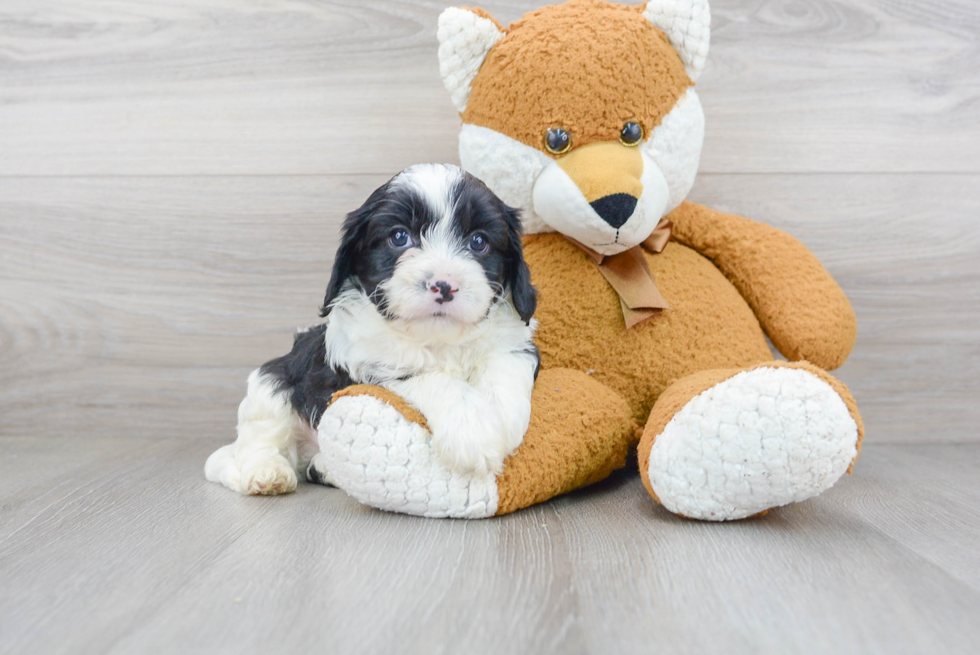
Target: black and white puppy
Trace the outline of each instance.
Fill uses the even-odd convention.
[[[500,472],[505,458],[521,443],[529,422],[531,393],[540,360],[533,341],[536,296],[522,253],[519,214],[499,200],[482,182],[455,166],[426,164],[410,167],[373,192],[362,207],[348,215],[321,312],[327,321],[297,334],[291,353],[267,363],[249,375],[247,395],[238,409],[237,441],[214,452],[206,464],[206,478],[245,494],[290,493],[318,449],[316,429],[334,391],[359,383],[379,385],[396,393],[424,414],[430,426],[433,446],[446,466],[459,472]]]

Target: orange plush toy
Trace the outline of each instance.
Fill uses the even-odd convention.
[[[832,486],[856,459],[864,431],[854,400],[843,384],[826,372],[843,364],[856,338],[855,316],[842,290],[804,245],[786,233],[739,216],[724,214],[685,201],[697,171],[705,121],[694,84],[704,65],[709,41],[709,10],[705,0],[655,0],[636,6],[574,0],[535,11],[505,29],[482,9],[447,9],[438,20],[439,58],[444,83],[461,116],[460,155],[462,165],[523,214],[526,257],[539,292],[537,341],[542,359],[528,434],[499,474],[472,478],[442,469],[429,450],[424,418],[390,393],[371,387],[348,388],[333,402],[321,423],[319,465],[337,485],[366,503],[386,509],[431,516],[485,517],[512,511],[596,481],[625,464],[627,451],[638,444],[640,474],[652,499],[679,515],[708,520],[738,519],[815,496]],[[791,361],[773,361],[765,336]]]

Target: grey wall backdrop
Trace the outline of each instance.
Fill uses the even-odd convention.
[[[458,119],[439,80],[434,29],[443,2],[252,2],[197,0],[87,2],[6,0],[0,10],[0,366],[0,436],[104,435],[230,438],[246,372],[289,345],[293,328],[312,322],[328,275],[339,223],[375,186],[407,164],[422,161],[456,161]],[[860,319],[860,341],[840,376],[854,390],[867,421],[869,443],[980,441],[980,181],[980,6],[969,0],[899,2],[866,0],[714,1],[712,51],[699,88],[709,122],[700,176],[691,199],[788,229],[816,252],[848,292]],[[482,4],[506,24],[539,3],[489,1]]]

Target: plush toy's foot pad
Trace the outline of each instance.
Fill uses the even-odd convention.
[[[768,509],[811,498],[831,487],[847,470],[856,457],[863,429],[853,401],[845,387],[826,373],[806,363],[775,363],[744,371],[708,371],[677,382],[662,395],[652,413],[639,449],[641,471],[647,490],[669,510],[686,517],[708,520],[728,520],[744,518]]]
[[[497,487],[494,474],[462,474],[444,467],[430,443],[430,433],[421,423],[409,419],[396,408],[398,398],[378,387],[364,387],[339,394],[327,409],[318,426],[320,451],[314,460],[318,471],[324,472],[330,482],[364,504],[384,510],[429,517],[482,518],[495,515],[498,503]]]

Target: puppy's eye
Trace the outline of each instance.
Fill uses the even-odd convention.
[[[644,133],[643,129],[637,122],[627,122],[622,129],[619,139],[621,143],[627,146],[634,146],[638,144],[642,141]]]
[[[545,136],[545,146],[548,152],[557,155],[563,154],[571,148],[572,142],[570,133],[561,127],[548,129]]]
[[[478,254],[483,254],[487,252],[489,248],[489,243],[483,235],[479,234],[474,234],[471,238],[468,246],[471,251]]]
[[[389,241],[390,245],[396,248],[405,248],[412,245],[412,238],[408,231],[404,229],[396,229],[389,237]]]

